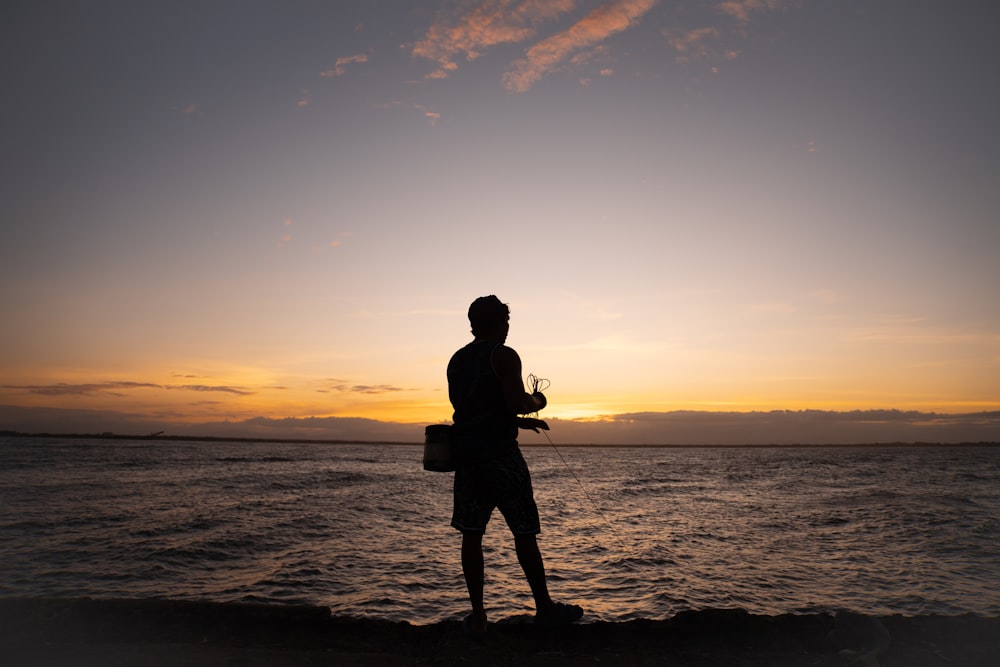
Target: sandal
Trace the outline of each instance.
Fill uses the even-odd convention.
[[[467,637],[478,640],[484,640],[486,633],[486,627],[480,628],[473,625],[473,615],[471,613],[462,620],[462,628],[463,634]]]

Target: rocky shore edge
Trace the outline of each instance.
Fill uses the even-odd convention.
[[[679,667],[705,667],[711,665],[827,667],[845,665],[994,667],[1000,664],[1000,617],[966,616],[867,616],[856,614],[756,615],[737,609],[712,609],[682,612],[668,619],[583,623],[559,629],[535,628],[523,617],[492,624],[484,641],[464,637],[459,620],[422,625],[373,619],[332,616],[328,608],[315,606],[196,602],[158,599],[0,598],[0,664],[21,666],[174,665],[210,666],[361,665],[375,667],[403,665],[669,665]]]

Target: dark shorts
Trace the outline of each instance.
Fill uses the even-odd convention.
[[[515,449],[508,454],[489,461],[463,466],[456,470],[454,480],[454,504],[451,525],[462,532],[484,532],[494,509],[500,510],[513,534],[538,534],[540,530],[539,514],[534,499],[529,470],[519,449]]]

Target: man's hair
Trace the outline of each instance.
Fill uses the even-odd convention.
[[[509,307],[503,303],[494,295],[477,298],[470,306],[468,312],[468,317],[470,321],[473,335],[478,336],[485,333],[494,327],[507,321],[509,317]]]

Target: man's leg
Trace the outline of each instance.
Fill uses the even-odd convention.
[[[543,561],[537,543],[535,534],[515,534],[515,545],[519,561],[529,583],[535,600],[536,612],[534,623],[549,626],[560,626],[575,622],[583,616],[583,609],[577,605],[554,602],[549,595],[547,587]]]
[[[482,548],[483,533],[463,531],[461,554],[462,566],[472,608],[472,616],[470,622],[473,628],[480,631],[485,631],[487,620],[484,605],[484,558]]]
[[[545,613],[551,609],[553,605],[547,587],[544,563],[537,543],[536,534],[515,534],[514,538],[517,557],[531,589],[535,601],[536,613]]]

